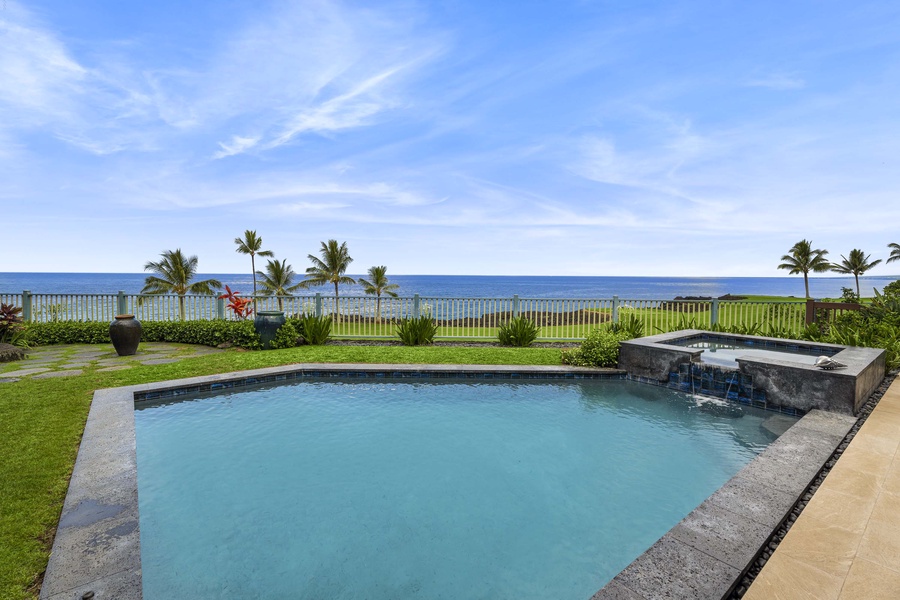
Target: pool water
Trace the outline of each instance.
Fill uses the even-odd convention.
[[[702,338],[694,337],[666,342],[670,344],[695,349],[703,350],[700,361],[721,366],[737,367],[737,358],[745,356],[760,360],[784,360],[812,366],[820,355],[833,356],[836,352],[833,348],[814,347],[807,347],[796,344],[770,344],[766,345],[757,341],[737,338],[722,338],[703,336]]]
[[[774,438],[761,424],[773,414],[741,406],[741,418],[718,418],[689,396],[664,388],[617,380],[552,382],[420,380],[344,380],[326,379],[161,404],[139,403],[135,410],[144,599],[178,598],[465,599],[587,599],[768,445]]]

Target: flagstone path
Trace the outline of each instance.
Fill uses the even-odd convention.
[[[26,378],[55,378],[76,376],[83,374],[85,370],[108,371],[115,371],[127,369],[139,364],[152,365],[175,363],[185,359],[223,352],[222,350],[205,346],[169,343],[141,343],[135,355],[122,357],[118,356],[111,344],[102,344],[90,345],[84,344],[44,346],[29,349],[25,359],[8,363],[0,363],[0,383],[11,383]]]

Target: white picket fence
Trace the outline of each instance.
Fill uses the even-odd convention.
[[[494,338],[498,326],[514,316],[522,316],[534,320],[541,328],[540,339],[582,339],[594,328],[610,321],[617,322],[628,315],[635,315],[643,320],[646,335],[693,326],[707,327],[714,324],[769,327],[774,326],[797,332],[804,326],[805,304],[795,302],[701,301],[645,300],[612,298],[604,299],[469,298],[397,297],[352,296],[335,298],[324,294],[277,297],[258,297],[256,310],[282,310],[287,316],[309,314],[334,316],[333,333],[334,337],[393,337],[399,319],[428,315],[439,324],[439,338]],[[236,318],[223,299],[206,295],[174,295],[98,294],[33,294],[27,291],[20,294],[0,294],[0,302],[22,307],[25,320],[35,322],[66,321],[111,321],[116,314],[129,313],[144,321],[177,320],[183,318],[189,320]]]

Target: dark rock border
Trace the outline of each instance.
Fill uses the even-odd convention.
[[[26,349],[5,343],[0,343],[0,363],[6,362],[10,362],[24,359],[26,355]]]
[[[404,345],[399,341],[389,339],[379,340],[368,339],[364,340],[356,339],[332,339],[325,343],[329,346],[370,346],[403,347]],[[470,348],[503,347],[514,348],[511,346],[504,346],[498,342],[494,341],[462,342],[464,341],[436,341],[432,344],[420,346],[418,347],[451,347]],[[535,348],[545,348],[568,349],[580,346],[580,340],[572,341],[546,342],[534,342],[528,347]]]

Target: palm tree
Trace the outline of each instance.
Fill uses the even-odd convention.
[[[900,260],[900,244],[896,243],[889,243],[888,247],[892,249],[889,258],[885,261],[888,263]]]
[[[185,319],[185,293],[212,295],[216,293],[214,289],[222,287],[222,283],[215,279],[209,279],[197,282],[191,282],[196,275],[198,260],[197,256],[185,257],[179,248],[174,251],[165,251],[161,253],[162,259],[158,262],[148,261],[144,267],[144,271],[151,271],[156,274],[147,277],[141,293],[146,295],[175,294],[179,295],[179,313],[181,321]]]
[[[254,310],[256,305],[256,297],[257,288],[255,262],[255,256],[258,255],[262,257],[274,257],[274,253],[268,250],[264,251],[260,249],[262,246],[262,238],[256,234],[256,230],[246,230],[243,239],[239,238],[235,238],[234,242],[237,246],[236,252],[243,254],[249,254],[251,257],[251,263],[253,279]]]
[[[857,298],[860,296],[860,291],[858,277],[883,261],[879,259],[869,263],[870,255],[866,255],[861,249],[854,249],[849,252],[849,257],[845,257],[841,255],[842,263],[836,263],[831,266],[831,270],[845,274],[853,274],[855,278]]]
[[[326,242],[321,242],[320,254],[321,259],[311,254],[307,256],[313,265],[306,269],[306,279],[300,284],[305,288],[322,285],[330,283],[334,285],[335,295],[335,321],[339,320],[338,305],[338,284],[355,284],[356,280],[344,275],[349,265],[353,260],[349,255],[346,242],[342,242],[339,246],[336,240],[330,240]]]
[[[303,287],[302,283],[293,284],[293,280],[296,275],[291,266],[287,264],[286,259],[280,262],[276,260],[269,260],[265,268],[266,272],[257,272],[261,279],[262,295],[269,296],[273,295],[277,296],[279,310],[283,310],[283,296],[291,295],[295,291]]]
[[[778,265],[779,269],[788,269],[790,274],[794,274],[803,273],[804,279],[806,298],[810,298],[808,279],[808,274],[810,271],[817,272],[824,272],[829,270],[832,265],[824,257],[828,254],[828,250],[815,249],[811,249],[811,242],[804,239],[795,244],[791,249],[787,255],[782,256],[782,264]]]
[[[358,280],[359,284],[363,285],[365,294],[370,295],[376,295],[376,322],[380,322],[381,318],[381,295],[384,294],[394,298],[399,296],[394,290],[399,289],[400,286],[396,284],[390,284],[386,275],[386,266],[374,266],[369,268],[368,272],[369,280],[361,278]]]

